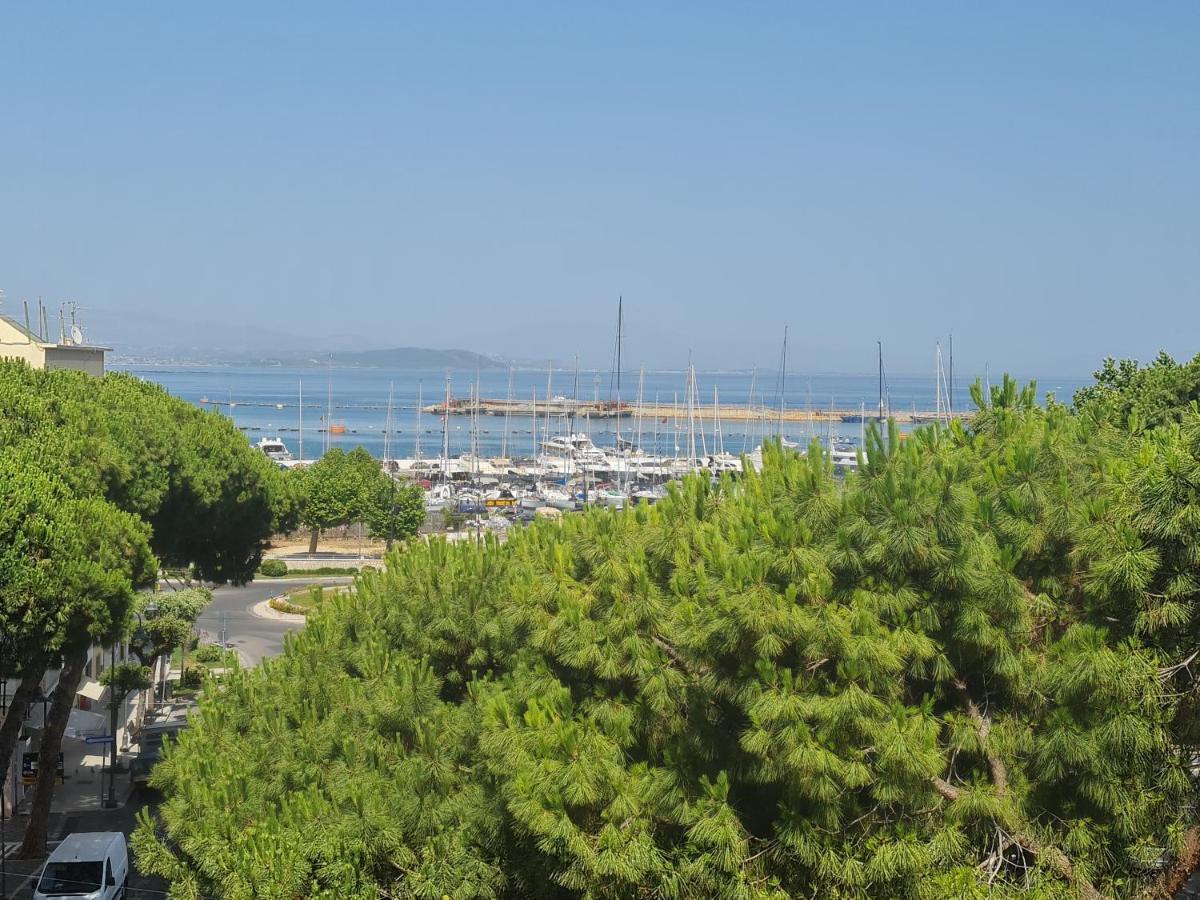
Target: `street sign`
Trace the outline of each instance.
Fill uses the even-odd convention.
[[[84,739],[86,744],[105,744],[114,742],[114,737],[110,735],[99,735],[97,736],[88,736]]]
[[[36,784],[39,753],[38,751],[22,753],[22,784],[27,786]],[[65,783],[64,755],[61,751],[58,755],[56,774],[61,783]]]

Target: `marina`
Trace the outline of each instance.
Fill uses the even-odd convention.
[[[738,475],[745,463],[760,465],[764,441],[777,440],[802,451],[816,441],[840,473],[858,466],[865,432],[879,416],[881,375],[792,374],[781,387],[778,374],[753,372],[642,371],[623,377],[622,388],[633,396],[618,400],[615,374],[596,370],[564,374],[557,370],[387,372],[371,369],[195,368],[138,368],[131,371],[218,415],[226,416],[266,456],[285,469],[312,463],[330,449],[364,446],[395,479],[419,482],[425,490],[429,527],[443,528],[449,523],[502,530],[514,521],[549,516],[597,505],[619,508],[632,503],[652,503],[665,495],[669,482],[691,473]],[[950,408],[949,382],[939,377],[893,376],[886,381],[883,406],[903,434],[930,421],[969,417],[968,409]],[[1047,389],[1068,395],[1078,385],[1068,379],[1054,379]]]

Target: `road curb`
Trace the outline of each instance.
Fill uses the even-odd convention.
[[[280,612],[270,606],[271,600],[276,598],[269,598],[251,606],[251,613],[260,618],[297,624],[302,624],[306,623],[306,616]],[[278,595],[281,597],[286,595]]]

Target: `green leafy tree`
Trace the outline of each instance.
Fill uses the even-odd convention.
[[[138,594],[132,612],[135,622],[129,638],[130,649],[144,666],[151,666],[158,658],[168,655],[187,641],[191,634],[196,620],[212,598],[211,592],[203,587],[175,591],[145,592]]]
[[[1187,363],[1178,363],[1163,350],[1151,363],[1143,367],[1135,360],[1106,359],[1101,369],[1094,373],[1095,383],[1078,390],[1074,396],[1075,406],[1083,413],[1123,428],[1130,428],[1135,431],[1181,420],[1192,404],[1200,400],[1200,353]]]
[[[86,664],[89,646],[113,642],[123,632],[136,587],[152,581],[158,565],[150,551],[148,529],[141,520],[98,498],[85,498],[72,506],[79,538],[73,550],[77,561],[60,602],[70,611],[65,620],[60,651],[62,666],[51,700],[39,750],[38,777],[20,854],[29,857],[45,855],[46,831],[62,738]]]
[[[8,666],[21,674],[17,700],[25,703],[45,666],[63,665],[40,750],[49,761],[57,754],[90,643],[108,641],[127,631],[133,587],[152,582],[158,565],[152,553],[207,580],[240,582],[251,578],[273,528],[292,513],[280,473],[223,418],[197,409],[154,386],[119,373],[95,379],[78,372],[38,371],[10,361],[0,363],[0,470],[16,474],[0,480],[0,491],[9,491],[16,513],[0,521],[0,555],[7,572],[0,588],[0,628],[18,649]],[[23,850],[34,855],[43,849],[55,765],[46,763],[37,789]],[[0,764],[7,764],[15,736],[6,727],[20,716],[10,716],[0,734]]]
[[[369,480],[363,505],[362,515],[372,537],[385,540],[387,549],[391,550],[394,541],[407,539],[418,532],[426,517],[425,494],[420,486],[410,482],[399,483],[389,475],[379,470],[378,476]]]
[[[303,498],[299,521],[311,530],[309,553],[316,553],[321,531],[351,523],[359,517],[363,506],[362,501],[365,485],[365,465],[354,453],[347,454],[340,448],[333,448],[312,465],[303,471],[301,490]]]

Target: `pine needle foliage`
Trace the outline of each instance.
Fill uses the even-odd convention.
[[[993,389],[972,425],[872,434],[863,471],[840,482],[817,447],[806,456],[768,445],[763,468],[736,481],[687,478],[654,507],[592,512],[520,530],[506,543],[409,543],[314,615],[279,658],[229,680],[155,772],[166,799],[158,822],[144,817],[134,842],[141,867],[173,879],[178,897],[778,898],[1131,896],[1154,883],[1182,849],[1191,814],[1197,694],[1189,673],[1200,639],[1195,613],[1200,545],[1200,417],[1140,435],[1034,401],[1034,389],[1007,380]]]

